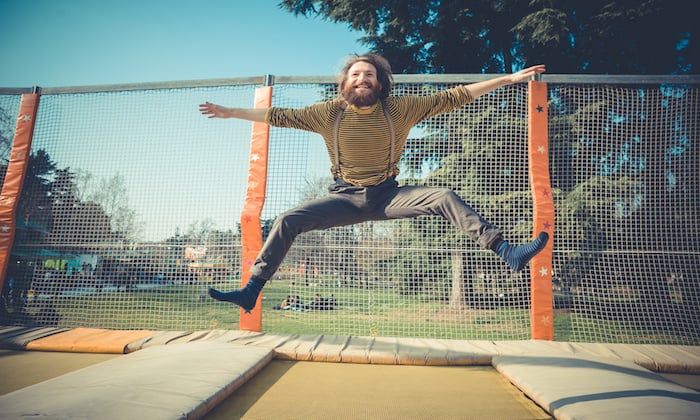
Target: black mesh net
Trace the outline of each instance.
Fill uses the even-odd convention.
[[[252,107],[255,85],[123,91],[47,94],[41,96],[28,173],[17,212],[17,234],[3,289],[4,324],[135,329],[182,329],[238,328],[238,309],[205,296],[208,286],[229,290],[240,286],[241,247],[239,221],[246,189],[251,125],[245,121],[208,119],[199,114],[196,106],[206,100],[230,106]],[[699,317],[698,174],[698,89],[684,86],[621,86],[558,84],[549,86],[550,163],[556,214],[553,270],[555,340],[700,344]],[[513,274],[495,254],[479,247],[441,218],[421,217],[413,219],[368,223],[301,234],[263,295],[263,331],[280,333],[395,336],[498,340],[530,339],[529,270]],[[461,109],[427,120],[412,131],[401,164],[400,184],[449,187],[514,242],[529,241],[533,224],[527,157],[527,85],[502,88]],[[271,132],[267,196],[262,215],[264,235],[279,213],[324,193],[331,182],[330,163],[321,137],[304,131],[273,128]],[[286,83],[273,86],[273,106],[301,107],[330,97],[336,86],[323,83]],[[0,94],[0,165],[4,176],[19,97]],[[425,94],[451,86],[443,83],[423,83],[418,75],[413,82],[397,83],[394,94]]]

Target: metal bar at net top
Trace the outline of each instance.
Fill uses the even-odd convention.
[[[253,77],[227,78],[163,82],[154,82],[123,84],[114,84],[62,87],[41,87],[40,91],[44,94],[64,94],[142,90],[150,90],[205,87],[247,85],[264,85],[267,76],[254,76]],[[539,80],[546,83],[643,85],[675,84],[690,85],[700,85],[700,75],[595,75],[573,74],[543,74]],[[490,79],[500,74],[397,74],[393,76],[396,83],[465,83],[476,82]],[[327,75],[317,75],[315,76],[274,76],[274,84],[284,84],[337,83],[337,76]],[[35,87],[0,87],[0,95],[16,95],[34,92]]]

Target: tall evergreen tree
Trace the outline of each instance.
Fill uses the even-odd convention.
[[[529,64],[546,63],[550,72],[563,73],[653,74],[700,73],[700,44],[694,15],[689,13],[688,0],[592,0],[577,2],[561,0],[285,0],[279,6],[297,15],[319,16],[334,22],[347,23],[349,27],[367,33],[361,40],[371,50],[385,56],[392,64],[396,73],[459,73],[510,72]]]

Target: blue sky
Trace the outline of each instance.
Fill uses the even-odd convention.
[[[364,34],[349,30],[346,24],[329,22],[318,18],[297,17],[277,7],[280,0],[36,0],[0,0],[0,54],[3,64],[0,68],[0,87],[48,87],[171,81],[254,76],[272,74],[280,76],[311,75],[335,75],[347,54],[366,52],[367,48],[356,41]]]
[[[58,87],[195,80],[260,76],[335,75],[348,55],[367,51],[357,40],[363,33],[350,31],[346,25],[332,23],[316,18],[297,17],[277,7],[278,0],[0,0],[0,88]],[[232,89],[200,89],[168,96],[169,92],[83,97],[74,103],[69,95],[41,100],[46,112],[61,116],[60,124],[49,117],[37,125],[33,147],[46,149],[60,168],[88,174],[96,181],[121,175],[128,192],[129,207],[136,211],[144,239],[159,240],[173,235],[177,227],[184,232],[191,223],[208,219],[220,230],[235,229],[245,192],[250,122],[207,119],[198,112],[197,104],[209,100],[231,106],[252,106],[252,90],[238,94]],[[294,150],[304,156],[319,152],[316,164],[302,167],[309,177],[327,176],[329,164],[320,141],[307,151],[308,135],[295,143]],[[290,205],[297,204],[292,193],[303,186],[303,179],[293,187],[287,187]],[[209,166],[218,167],[214,181],[205,181]],[[286,177],[277,177],[273,186],[284,182]]]

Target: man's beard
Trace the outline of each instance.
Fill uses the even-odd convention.
[[[361,94],[358,94],[354,86],[346,86],[343,92],[343,96],[348,103],[357,107],[363,107],[370,106],[374,104],[378,101],[380,90],[377,86],[373,85],[369,85],[370,89],[370,92]]]

